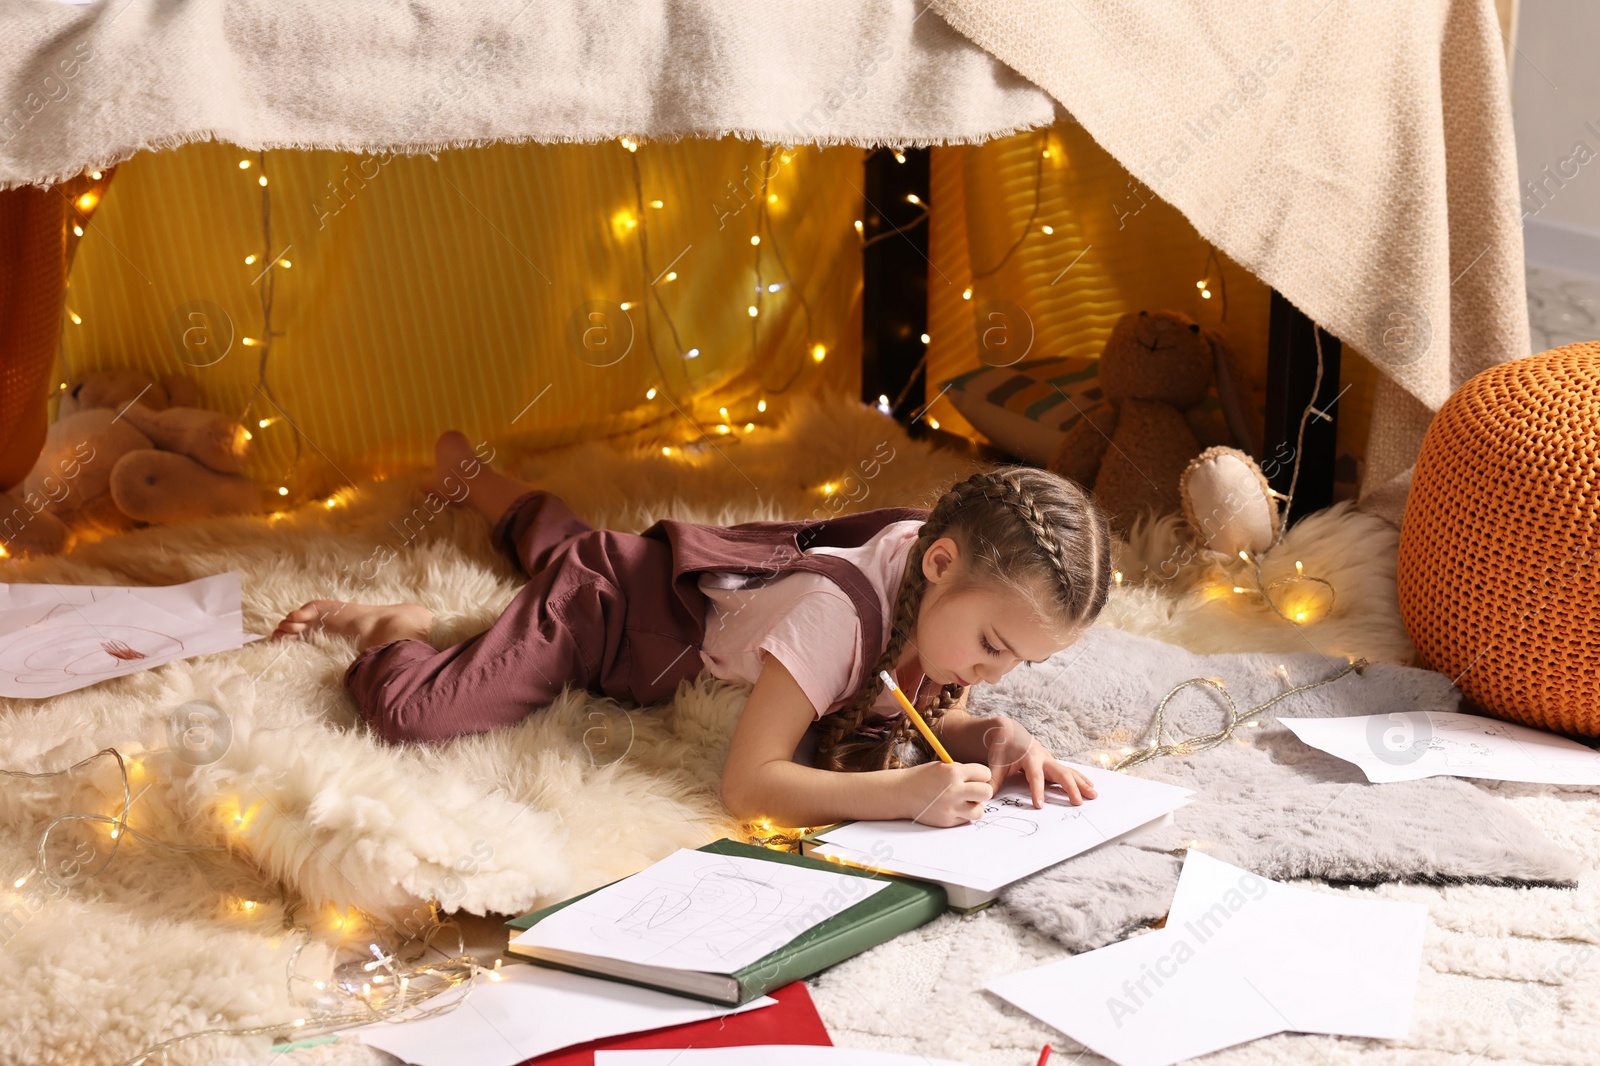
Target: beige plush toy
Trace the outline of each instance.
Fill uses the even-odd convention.
[[[1130,528],[1138,516],[1173,513],[1181,507],[1180,480],[1190,462],[1208,446],[1235,445],[1253,454],[1261,449],[1261,416],[1252,402],[1239,361],[1221,337],[1178,312],[1127,313],[1117,322],[1100,358],[1099,376],[1104,397],[1068,430],[1049,468],[1090,488],[1124,531]],[[1200,406],[1215,382],[1226,425],[1219,425]]]
[[[64,415],[49,429],[43,449],[30,472],[10,494],[0,494],[0,544],[13,554],[60,551],[70,530],[91,527],[104,531],[122,530],[141,522],[170,523],[223,514],[254,513],[263,509],[258,487],[242,474],[250,444],[249,431],[225,415],[195,407],[168,405],[173,397],[198,398],[192,382],[175,374],[159,383],[138,371],[102,371],[90,375],[63,399]]]

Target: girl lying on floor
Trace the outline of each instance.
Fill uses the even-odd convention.
[[[976,474],[946,490],[931,510],[888,508],[808,522],[759,522],[726,527],[663,520],[641,534],[591,528],[556,498],[478,462],[465,436],[452,430],[439,438],[432,487],[441,497],[470,504],[493,523],[493,539],[531,578],[489,630],[442,651],[429,643],[432,613],[415,603],[378,606],[317,599],[287,614],[273,635],[283,639],[317,629],[354,639],[360,650],[344,678],[369,729],[390,742],[427,742],[514,724],[571,686],[642,705],[665,701],[704,668],[719,678],[754,685],[729,745],[720,791],[732,812],[788,825],[818,825],[846,819],[909,819],[951,827],[977,819],[1001,781],[1021,772],[1038,807],[1052,781],[1076,804],[1096,794],[1086,778],[1058,761],[1019,724],[1003,716],[973,716],[964,709],[971,684],[997,681],[1021,662],[1038,662],[1074,643],[1105,604],[1111,572],[1108,517],[1077,483],[1031,467],[1006,467]],[[900,766],[899,746],[921,741],[878,673],[889,670],[956,761]]]

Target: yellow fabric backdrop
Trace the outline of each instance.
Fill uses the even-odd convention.
[[[285,484],[293,501],[374,472],[428,459],[435,434],[455,425],[473,437],[551,445],[595,435],[634,433],[641,442],[716,437],[725,405],[736,437],[747,422],[772,422],[788,396],[824,384],[853,396],[859,392],[860,250],[855,232],[862,151],[849,147],[782,152],[727,138],[656,145],[505,145],[393,159],[316,151],[269,152],[264,162],[271,202],[272,254],[262,249],[261,161],[231,145],[201,144],[139,156],[119,169],[76,257],[69,290],[61,380],[74,381],[93,368],[131,365],[157,372],[184,371],[198,381],[207,406],[245,416],[259,450],[251,472],[266,485]],[[266,378],[279,404],[255,393],[262,345],[262,288],[273,285],[272,342]],[[305,435],[297,465],[291,420]],[[272,256],[290,263],[261,276]]]

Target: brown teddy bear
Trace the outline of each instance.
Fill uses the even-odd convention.
[[[123,530],[141,522],[172,523],[216,515],[260,512],[263,504],[258,486],[242,475],[252,437],[246,428],[224,415],[190,406],[168,406],[173,398],[198,399],[193,383],[175,374],[159,383],[142,371],[96,371],[62,399],[65,414],[48,430],[44,446],[29,474],[9,493],[0,492],[0,545],[9,553],[52,553],[61,549],[72,529],[90,527],[105,531]]]
[[[1089,487],[1125,531],[1143,514],[1163,515],[1181,508],[1180,480],[1191,461],[1209,446],[1232,445],[1255,455],[1261,448],[1261,414],[1252,401],[1240,363],[1220,335],[1173,311],[1126,313],[1115,325],[1100,358],[1099,375],[1104,399],[1083,411],[1083,415],[1067,432],[1048,467]],[[1215,382],[1224,418],[1220,419],[1200,406]]]

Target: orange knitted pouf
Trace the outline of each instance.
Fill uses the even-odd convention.
[[[1600,485],[1600,342],[1570,345],[1492,367],[1469,380],[1447,401],[1426,432],[1404,514],[1398,557],[1398,589],[1402,618],[1423,661],[1453,679],[1469,702],[1497,716],[1560,732],[1600,736]]]

